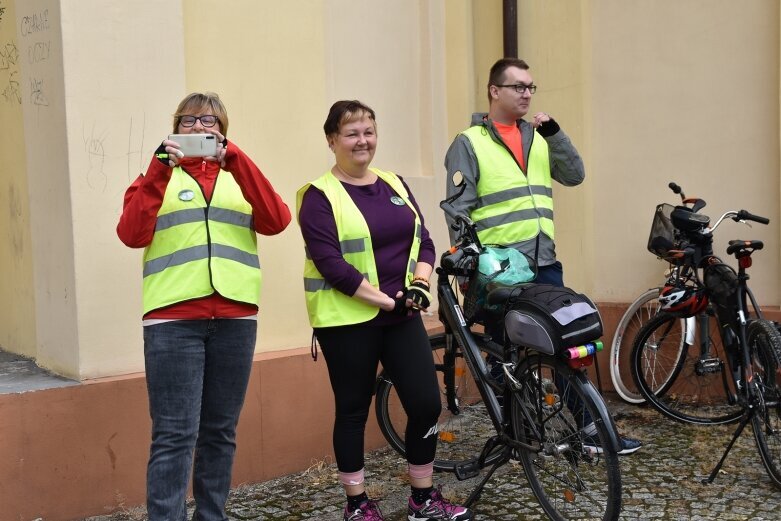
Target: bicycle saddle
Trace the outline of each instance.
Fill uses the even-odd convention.
[[[727,253],[730,254],[736,253],[738,257],[742,253],[750,254],[754,251],[763,249],[763,241],[759,240],[730,240],[728,244]]]

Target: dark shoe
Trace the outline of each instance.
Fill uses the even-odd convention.
[[[466,521],[472,519],[472,514],[470,510],[462,506],[454,505],[442,497],[441,493],[439,488],[432,490],[428,499],[422,504],[416,504],[412,497],[409,498],[408,505],[408,521]]]
[[[626,455],[634,453],[642,447],[642,442],[636,439],[622,436],[619,436],[619,440],[622,448],[616,453],[619,455]],[[600,454],[604,451],[597,436],[595,435],[583,435],[583,449],[589,452]]]
[[[371,500],[369,500],[364,502],[357,508],[351,511],[350,512],[346,506],[344,512],[344,521],[383,521],[384,519],[380,510],[376,502]]]
[[[626,455],[634,453],[642,447],[642,441],[628,437],[620,436],[620,440],[622,448],[618,453],[620,455]]]

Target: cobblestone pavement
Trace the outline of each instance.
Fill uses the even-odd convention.
[[[781,520],[781,492],[769,479],[760,460],[750,427],[746,428],[728,457],[721,473],[711,485],[701,483],[720,458],[735,427],[698,427],[679,424],[666,419],[649,408],[631,406],[608,399],[621,433],[644,440],[644,448],[636,454],[621,458],[623,489],[623,511],[620,519],[709,520]],[[228,507],[230,521],[292,520],[315,519],[327,521],[340,520],[344,501],[342,490],[336,483],[336,465],[320,463],[304,472],[257,484],[239,487],[232,492]],[[530,520],[545,519],[528,488],[521,468],[510,464],[499,471],[489,483],[474,510],[478,520]],[[368,494],[381,500],[380,505],[387,519],[398,521],[406,519],[406,502],[408,491],[403,460],[388,448],[368,455],[366,465]],[[473,481],[458,482],[449,474],[437,474],[434,481],[442,484],[444,495],[456,501],[466,499]],[[141,508],[93,518],[87,521],[141,521],[147,520]]]

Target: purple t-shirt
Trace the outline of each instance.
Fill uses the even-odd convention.
[[[358,186],[342,182],[343,186],[366,220],[370,232],[381,292],[393,296],[406,287],[407,264],[414,234],[414,213],[408,206],[395,204],[390,200],[398,194],[387,184],[379,178],[371,185]],[[310,187],[303,197],[299,214],[299,221],[305,243],[315,266],[329,284],[351,297],[361,284],[364,276],[344,259],[340,249],[336,224],[331,205],[326,196],[318,188]],[[434,245],[424,224],[423,226],[418,261],[434,265],[435,259]],[[380,310],[380,314],[369,323],[384,325],[394,323],[405,318]],[[419,215],[420,211],[406,184],[402,181]]]

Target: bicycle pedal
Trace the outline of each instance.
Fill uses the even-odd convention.
[[[722,361],[718,358],[710,358],[708,359],[702,359],[698,361],[695,365],[695,371],[698,376],[702,376],[706,374],[714,374],[722,372],[723,365]]]
[[[457,479],[460,481],[473,478],[479,475],[481,470],[476,460],[473,461],[456,465],[454,469],[454,473]]]

